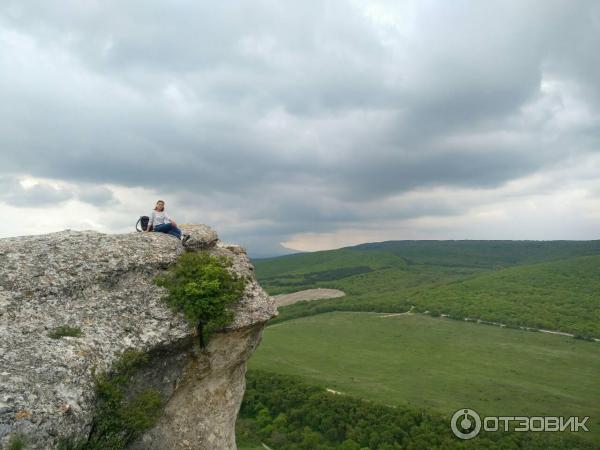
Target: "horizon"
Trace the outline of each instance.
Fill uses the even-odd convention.
[[[152,1],[139,5],[108,1],[92,5],[74,2],[61,10],[45,3],[10,0],[0,5],[0,40],[5,50],[0,58],[1,130],[0,204],[10,219],[0,223],[0,238],[67,229],[119,233],[132,231],[139,216],[148,214],[158,198],[165,199],[167,212],[179,223],[205,223],[216,229],[222,240],[245,246],[251,255],[265,257],[396,240],[597,240],[600,223],[600,61],[595,55],[600,47],[600,4],[596,2],[498,1],[461,3],[375,0],[289,3],[284,7],[264,0],[242,5],[183,2],[173,5]]]
[[[590,242],[599,241],[600,239],[556,239],[552,240],[528,239],[470,239],[466,238],[464,239],[416,239],[412,240],[404,239],[399,239],[380,241],[364,242],[347,246],[327,249],[300,251],[293,251],[289,253],[283,253],[274,255],[256,256],[249,253],[249,256],[254,260],[268,259],[298,255],[323,251],[333,251],[375,244],[383,244],[397,242],[534,242],[539,243],[570,242]]]

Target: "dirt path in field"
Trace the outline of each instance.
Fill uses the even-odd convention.
[[[540,329],[522,326],[518,327],[518,329],[529,331],[538,331],[538,332],[564,336],[571,337],[575,337],[575,335],[570,333],[554,330]],[[503,328],[507,327],[507,325],[502,323],[470,318],[467,317],[462,319],[457,319],[463,321],[496,326]],[[409,309],[411,310],[401,313],[391,313],[379,315],[378,317],[384,318],[400,316],[407,315],[412,315],[415,307],[414,305]],[[440,318],[449,318],[449,314],[440,314]],[[600,342],[600,339],[596,338],[592,338],[592,341],[596,342]],[[427,315],[428,310],[423,313],[417,313]]]
[[[287,294],[282,294],[273,296],[277,307],[292,304],[304,300],[309,301],[323,299],[342,297],[346,295],[343,291],[335,289],[318,288],[314,289],[310,289]]]
[[[382,315],[377,316],[383,318],[390,317],[401,316],[405,315],[409,315],[413,314],[413,310],[415,306],[413,305],[408,311],[401,313],[391,313],[383,315]]]
[[[277,307],[289,305],[304,300],[308,301],[332,298],[337,298],[345,296],[345,292],[335,289],[318,288],[314,289],[309,289],[288,294],[282,294],[273,296]],[[574,337],[574,334],[554,330],[538,329],[520,326],[519,329],[539,332],[570,337]],[[371,312],[379,315],[377,317],[385,318],[416,314],[414,313],[414,304],[408,311],[400,313],[384,313],[377,311]],[[467,317],[459,320],[497,326],[506,327],[506,325],[501,323],[469,318]],[[448,314],[439,314],[443,318],[449,318]],[[592,338],[593,341],[600,342],[599,338]],[[428,310],[423,313],[416,313],[417,314],[423,314],[428,315]],[[270,325],[273,327],[281,324]]]

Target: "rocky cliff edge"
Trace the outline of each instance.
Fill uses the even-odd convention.
[[[87,437],[92,425],[96,401],[94,373],[108,373],[116,360],[126,349],[152,354],[151,362],[136,382],[141,385],[150,385],[159,390],[167,401],[161,416],[155,425],[129,446],[142,449],[236,449],[234,427],[245,386],[246,361],[259,343],[265,323],[276,314],[274,303],[256,281],[253,268],[242,246],[222,244],[214,230],[205,225],[183,225],[182,229],[191,235],[185,247],[174,237],[161,233],[104,234],[92,231],[64,231],[42,235],[0,239],[0,402],[0,447],[5,448],[12,436],[22,436],[28,449],[55,449],[61,439]],[[203,251],[232,258],[234,272],[248,276],[250,280],[236,308],[233,323],[213,336],[203,353],[194,344],[195,330],[178,314],[169,309],[161,298],[166,291],[152,283],[154,276],[171,266],[184,251]],[[50,338],[49,331],[64,325],[80,328],[81,337]]]

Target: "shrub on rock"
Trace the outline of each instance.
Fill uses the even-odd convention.
[[[186,319],[193,325],[197,327],[201,347],[205,347],[206,339],[216,330],[224,327],[233,321],[234,315],[231,306],[241,299],[245,286],[245,279],[229,270],[232,264],[230,260],[224,257],[213,256],[206,252],[188,252],[181,255],[176,264],[154,280],[156,284],[167,289],[168,293],[165,299],[172,308],[183,313]]]

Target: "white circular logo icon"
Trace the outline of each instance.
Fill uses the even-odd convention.
[[[478,413],[472,409],[464,408],[455,412],[451,419],[451,428],[455,436],[461,439],[468,440],[478,435],[481,429],[481,419]]]

